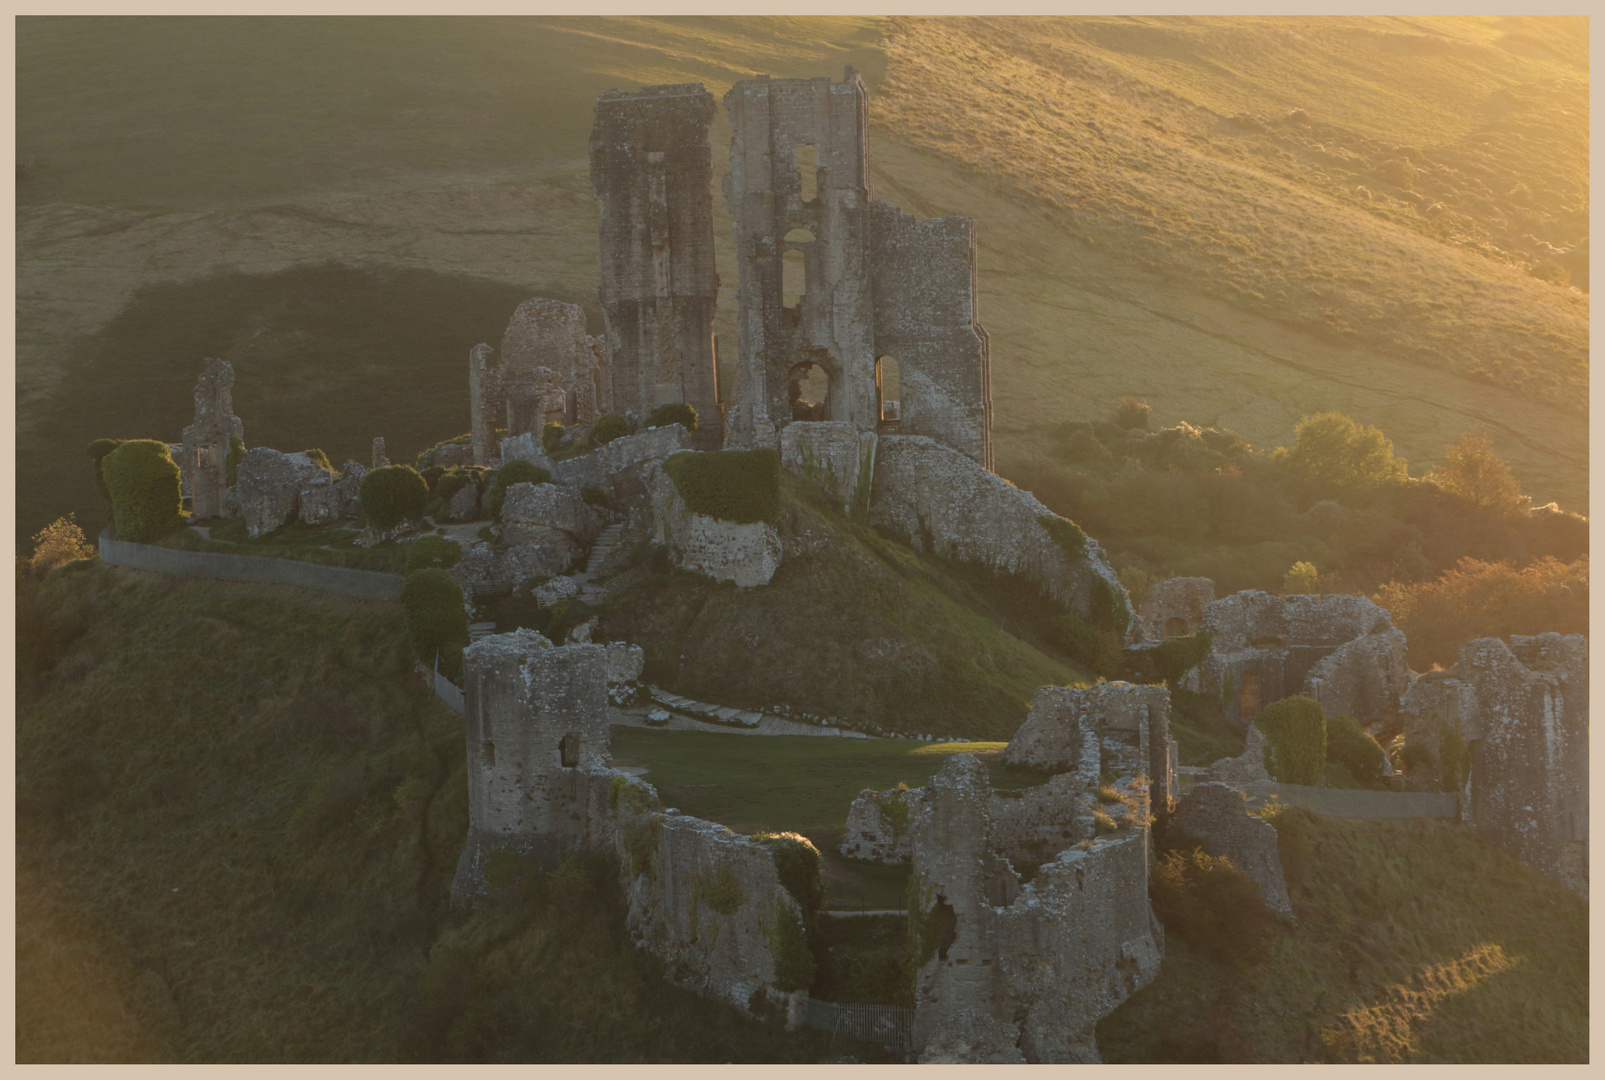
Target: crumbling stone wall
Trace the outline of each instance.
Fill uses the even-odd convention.
[[[1173,770],[1169,732],[1170,696],[1167,687],[1138,685],[1119,681],[1086,688],[1041,686],[1033,697],[1030,713],[1004,751],[1006,764],[1055,773],[1069,773],[1086,789],[1096,790],[1101,774],[1146,775],[1150,782],[1150,798],[1162,814],[1175,793],[1170,789]]]
[[[1453,727],[1467,749],[1469,769],[1461,800],[1462,818],[1525,864],[1585,895],[1588,881],[1588,690],[1587,639],[1581,636],[1552,634],[1479,639],[1462,646],[1458,663],[1448,672],[1419,680],[1405,697],[1406,742],[1428,745],[1441,760],[1443,726]]]
[[[973,755],[958,754],[929,783],[911,824],[913,872],[919,907],[911,913],[912,934],[923,950],[916,978],[914,1040],[922,1062],[1096,1062],[1095,1024],[1158,974],[1164,936],[1147,900],[1147,828],[1131,823],[1112,835],[1064,847],[1025,885],[994,842],[990,808],[996,805],[982,765]]]
[[[632,93],[610,90],[598,99],[590,144],[592,189],[600,208],[601,283],[598,291],[607,325],[607,365],[613,408],[640,421],[660,404],[686,402],[697,410],[699,421],[693,444],[699,450],[718,450],[723,444],[723,419],[717,380],[716,342],[713,327],[719,282],[715,268],[711,186],[712,160],[709,132],[715,111],[714,98],[699,84],[649,86]]]
[[[872,197],[868,178],[867,115],[864,85],[851,65],[839,83],[825,78],[751,79],[736,83],[723,100],[732,124],[731,165],[722,188],[734,225],[739,277],[740,366],[728,422],[732,445],[777,447],[779,431],[797,419],[835,421],[869,433],[882,429],[879,363],[884,356],[896,360],[902,387],[898,429],[935,438],[989,469],[992,463],[988,340],[976,320],[973,222],[955,217],[920,223]],[[800,372],[811,363],[823,370],[830,381],[821,416],[801,416],[794,404]],[[801,259],[803,285],[795,303],[788,306],[785,267],[789,253]]]
[[[661,427],[649,428],[611,441],[586,454],[558,462],[551,461],[541,449],[539,439],[532,435],[508,438],[500,445],[503,462],[517,459],[526,460],[548,470],[554,481],[577,488],[591,485],[610,488],[619,474],[647,462],[660,461],[679,451],[691,448],[694,439],[679,423]]]
[[[1281,917],[1291,919],[1292,911],[1280,858],[1276,830],[1270,823],[1248,813],[1244,792],[1220,782],[1207,781],[1199,784],[1181,801],[1168,827],[1196,841],[1208,854],[1228,858],[1257,885],[1268,907]]]
[[[1129,609],[1129,599],[1098,544],[1088,536],[1080,550],[1071,554],[1049,531],[1043,520],[1061,520],[1032,494],[989,472],[962,454],[923,436],[883,435],[877,440],[869,512],[870,524],[888,534],[906,539],[916,550],[985,567],[995,572],[1018,575],[1036,583],[1044,595],[1090,619],[1091,597],[1097,581]]]
[[[327,508],[327,498],[340,499],[333,476],[320,464],[303,453],[285,454],[263,446],[246,451],[238,466],[236,491],[240,512],[246,522],[248,536],[254,538],[273,531],[295,520],[302,506],[303,492],[317,492],[309,506],[316,520],[329,520],[321,515]]]
[[[1211,579],[1202,577],[1178,577],[1150,583],[1140,609],[1142,641],[1148,644],[1159,644],[1170,638],[1195,634],[1205,628],[1204,608],[1215,600],[1214,585]]]
[[[1203,626],[1213,634],[1210,652],[1182,684],[1185,688],[1221,697],[1227,716],[1246,726],[1266,704],[1300,693],[1321,700],[1329,713],[1351,711],[1362,723],[1393,711],[1408,684],[1403,635],[1397,633],[1388,612],[1363,596],[1334,594],[1277,596],[1246,590],[1205,605]],[[1371,634],[1379,640],[1358,643],[1318,671],[1314,670],[1343,646]]]
[[[828,421],[789,425],[781,430],[780,449],[782,466],[811,480],[840,501],[846,511],[866,513],[871,492],[877,437],[875,432],[862,432],[849,423]]]
[[[182,487],[190,493],[192,519],[204,520],[224,515],[224,496],[228,488],[227,463],[231,439],[244,442],[243,422],[232,411],[233,368],[225,361],[210,357],[194,390],[194,422],[184,429],[181,449],[175,456],[180,464]]]
[[[603,339],[587,335],[585,314],[579,306],[545,298],[532,298],[518,306],[508,324],[497,356],[483,343],[470,351],[469,374],[472,443],[475,463],[489,464],[496,449],[495,429],[501,421],[508,437],[529,433],[537,438],[546,423],[589,423],[608,408],[610,390],[607,383]]]

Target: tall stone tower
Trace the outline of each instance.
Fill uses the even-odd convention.
[[[715,268],[712,217],[712,159],[709,132],[716,107],[712,96],[698,83],[646,87],[634,93],[610,91],[598,98],[591,140],[591,183],[600,207],[601,303],[607,326],[607,359],[613,409],[642,419],[660,404],[686,402],[696,409],[700,422],[692,444],[698,449],[720,449],[724,439],[724,424],[718,389],[713,323],[719,283]]]

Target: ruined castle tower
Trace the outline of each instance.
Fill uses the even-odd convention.
[[[927,435],[990,468],[992,463],[988,339],[976,320],[975,241],[972,221],[954,216],[921,223],[870,196],[865,89],[851,65],[840,83],[827,78],[755,79],[738,82],[724,99],[733,127],[730,170],[724,181],[724,195],[734,222],[739,272],[740,366],[729,421],[731,441],[740,446],[778,445],[778,430],[797,419],[848,422],[861,431]]]
[[[486,464],[496,447],[495,427],[501,421],[508,437],[529,433],[538,437],[546,423],[570,425],[589,423],[610,408],[602,339],[587,334],[585,314],[579,306],[545,298],[531,298],[518,306],[507,325],[498,356],[486,344],[477,345],[469,354],[471,429],[476,464]]]
[[[222,498],[228,486],[227,465],[231,438],[243,444],[243,423],[232,411],[233,368],[227,361],[209,357],[204,371],[194,390],[195,415],[193,424],[184,429],[180,465],[192,496],[191,506],[193,519],[202,520],[221,516]]]
[[[714,116],[714,98],[698,83],[646,87],[635,93],[609,91],[598,98],[591,140],[591,183],[601,211],[601,281],[599,295],[606,322],[607,363],[614,410],[642,419],[661,404],[684,402],[696,408],[700,423],[692,441],[695,449],[716,450],[723,445],[724,425],[718,390],[713,322],[719,284],[715,268],[711,196],[712,156],[708,133]]]

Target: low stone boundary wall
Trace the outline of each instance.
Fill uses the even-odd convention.
[[[1253,802],[1260,803],[1275,794],[1284,805],[1300,806],[1323,815],[1346,818],[1376,818],[1459,817],[1456,793],[1404,792],[1328,788],[1272,783],[1235,784],[1249,793]]]
[[[99,536],[99,553],[103,563],[180,576],[287,585],[332,593],[365,600],[395,601],[400,599],[403,579],[401,575],[336,567],[288,559],[217,552],[189,551],[115,540],[108,528]]]

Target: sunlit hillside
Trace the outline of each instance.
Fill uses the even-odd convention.
[[[549,295],[595,308],[597,214],[586,171],[592,101],[605,88],[697,80],[717,95],[751,73],[839,76],[853,62],[870,83],[875,194],[918,214],[965,213],[980,225],[982,316],[992,337],[999,468],[1006,474],[1050,454],[1052,424],[1104,415],[1123,394],[1145,396],[1163,424],[1182,419],[1234,427],[1259,446],[1285,442],[1303,414],[1335,408],[1384,428],[1419,473],[1465,430],[1487,430],[1529,493],[1586,512],[1587,57],[1584,24],[1561,19],[1112,20],[578,19],[551,20],[21,20],[18,30],[18,525],[29,532],[68,509],[91,525],[101,517],[81,447],[96,435],[179,437],[203,357],[227,357],[240,373],[235,398],[250,443],[364,458],[375,434],[403,457],[467,426],[466,353],[477,341],[495,341],[519,296]],[[721,359],[734,362],[734,268],[722,200],[715,199],[722,278]],[[716,171],[722,173],[728,123],[714,127]]]

